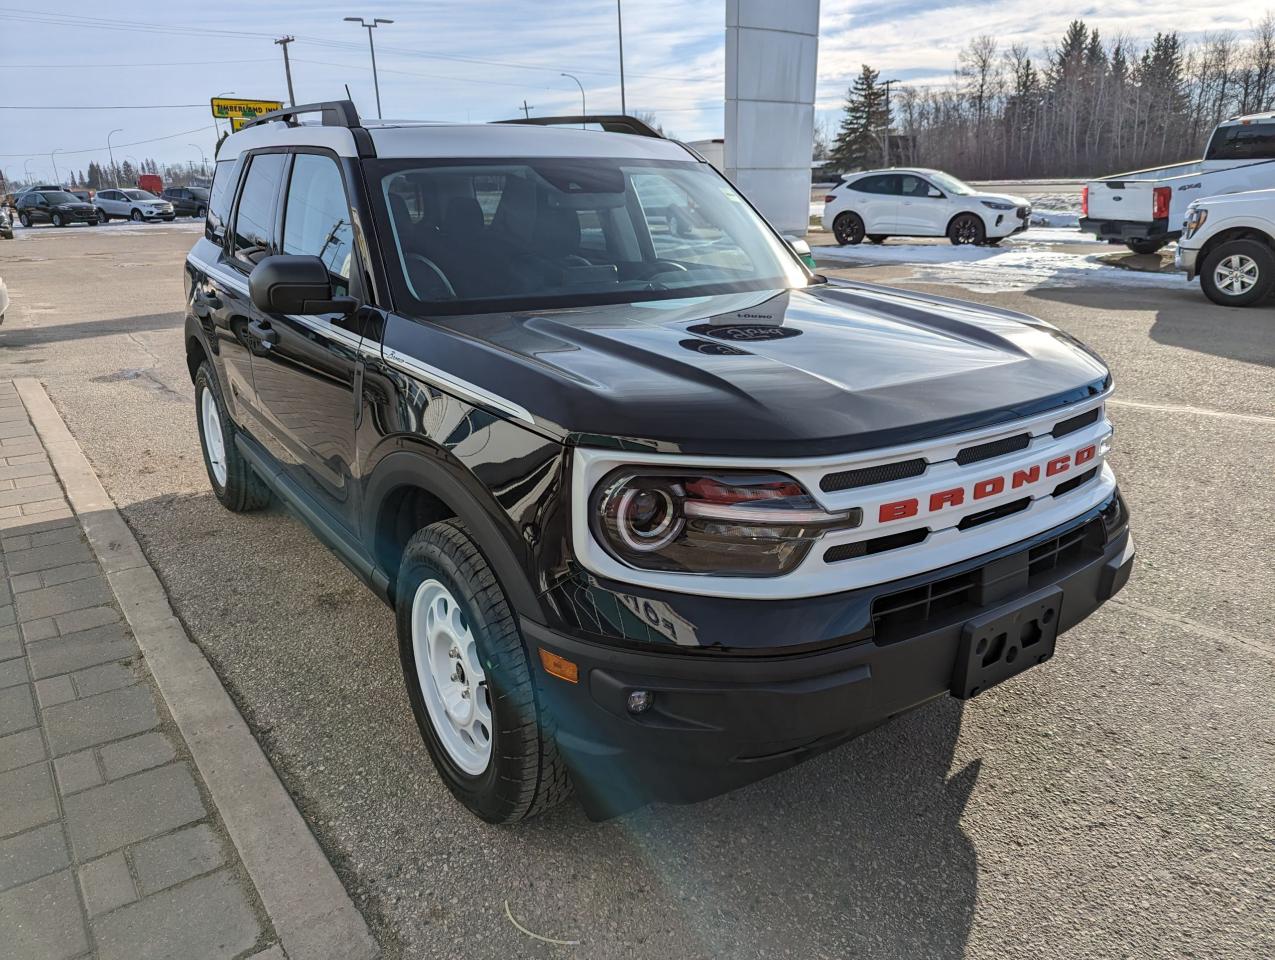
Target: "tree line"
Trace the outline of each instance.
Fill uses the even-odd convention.
[[[1199,158],[1211,129],[1227,117],[1270,110],[1275,103],[1275,16],[1268,12],[1246,36],[1221,31],[1189,44],[1175,32],[1159,33],[1145,46],[1122,36],[1106,39],[1080,19],[1072,22],[1056,45],[1035,60],[1021,44],[1003,48],[992,36],[977,37],[961,52],[953,81],[933,87],[882,84],[879,73],[866,64],[848,91],[840,124],[835,133],[826,123],[816,130],[815,156],[841,172],[893,164],[938,167],[963,177],[982,179],[1033,177],[1088,177]]]

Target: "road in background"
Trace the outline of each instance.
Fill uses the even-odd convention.
[[[1265,958],[1275,955],[1275,624],[1270,545],[1275,535],[1275,338],[1271,310],[1228,310],[1208,304],[1194,284],[1151,289],[1041,287],[999,294],[913,286],[1036,313],[1087,341],[1110,361],[1117,381],[1115,466],[1132,509],[1140,560],[1130,586],[1117,599],[1061,640],[1054,660],[965,705],[942,700],[783,775],[693,808],[654,807],[605,824],[591,824],[573,803],[515,829],[481,825],[454,802],[432,771],[404,697],[391,615],[301,524],[283,512],[231,516],[210,495],[201,460],[181,336],[182,258],[195,237],[188,226],[152,226],[116,235],[113,228],[30,231],[16,242],[0,241],[0,268],[15,301],[0,334],[0,376],[38,375],[141,541],[191,634],[208,654],[391,957],[643,957],[1102,958]],[[908,283],[911,265],[831,268],[841,276]],[[581,945],[556,947],[527,937],[507,920],[506,907],[528,930]]]

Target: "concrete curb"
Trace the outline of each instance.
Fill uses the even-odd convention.
[[[165,591],[129,529],[38,380],[20,377],[13,381],[58,476],[111,585],[170,712],[181,733],[290,960],[371,960],[380,954],[366,924],[211,666],[174,615]]]

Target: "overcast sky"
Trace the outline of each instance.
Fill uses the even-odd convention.
[[[151,156],[170,163],[211,155],[215,136],[206,100],[229,89],[239,96],[286,99],[281,53],[271,38],[289,34],[298,102],[343,97],[347,82],[361,113],[376,115],[365,29],[341,20],[346,14],[395,19],[376,33],[384,116],[477,122],[516,115],[524,98],[535,115],[578,111],[581,91],[562,71],[576,74],[585,87],[590,112],[619,110],[615,5],[611,0],[367,0],[336,3],[323,0],[219,0],[195,4],[166,0],[129,0],[128,4],[53,0],[40,8],[25,0],[26,7],[0,6],[0,107],[109,107],[113,109],[0,110],[0,170],[21,177],[27,159],[33,176],[52,177],[49,152],[59,147],[59,171],[106,159],[107,133],[115,128],[116,159]],[[960,49],[977,34],[991,33],[1005,45],[1024,42],[1038,55],[1054,42],[1071,18],[1083,18],[1109,36],[1121,33],[1142,44],[1158,30],[1176,30],[1189,37],[1226,28],[1243,34],[1262,15],[1265,5],[1198,0],[1152,3],[1141,0],[1042,4],[1037,0],[975,0],[965,3],[934,0],[822,0],[818,100],[823,116],[833,116],[852,77],[865,62],[896,78],[922,83],[944,82],[951,75]],[[722,135],[724,0],[623,0],[628,111],[653,111],[668,131],[685,139]],[[105,19],[114,8],[129,19]]]

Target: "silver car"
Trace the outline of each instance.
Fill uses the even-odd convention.
[[[159,198],[147,191],[134,188],[108,188],[98,190],[95,196],[94,203],[97,209],[100,222],[106,222],[113,218],[128,219],[138,222],[158,220],[171,221],[176,217],[172,204]]]

